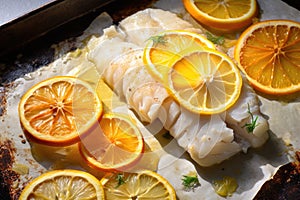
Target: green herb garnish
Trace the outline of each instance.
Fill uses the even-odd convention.
[[[159,44],[157,43],[164,44],[167,42],[164,36],[165,35],[156,35],[158,36],[153,36],[148,39],[148,40],[152,40],[154,44]]]
[[[124,174],[119,174],[121,173],[117,174],[116,178],[117,184],[116,188],[117,188],[122,185],[126,183],[126,181],[124,179]]]
[[[252,133],[257,126],[259,125],[257,124],[258,116],[256,116],[255,119],[251,111],[250,110],[250,106],[248,103],[248,111],[246,111],[250,114],[251,118],[251,123],[246,123],[242,128],[246,127],[246,131],[247,129],[248,133]]]
[[[211,32],[206,32],[206,35],[207,39],[211,41],[212,43],[220,45],[224,44],[225,40],[224,36],[216,36],[210,33]]]
[[[190,176],[186,175],[183,175],[182,181],[182,185],[183,185],[185,190],[193,190],[197,187],[201,185],[198,179],[197,175]]]

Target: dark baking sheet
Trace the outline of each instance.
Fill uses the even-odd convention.
[[[67,39],[75,37],[81,34],[87,27],[94,18],[104,11],[108,12],[112,17],[115,23],[137,11],[151,6],[156,0],[101,0],[99,2],[98,9],[94,9],[82,11],[81,12],[77,11],[81,16],[77,18],[73,15],[72,19],[74,20],[66,19],[64,22],[60,21],[61,27],[57,24],[56,28],[48,26],[49,30],[43,30],[43,33],[36,33],[29,38],[24,37],[22,38],[18,38],[18,44],[13,43],[3,42],[3,38],[5,38],[6,33],[1,31],[1,26],[0,29],[0,87],[27,73],[35,70],[39,67],[52,62],[54,50],[50,48],[51,45]],[[300,10],[300,2],[292,0],[283,0],[283,1]],[[13,22],[10,26],[12,30],[18,31],[20,32],[19,28],[13,28],[19,25]],[[43,9],[47,9],[47,13],[52,11],[46,5]],[[54,14],[46,14],[51,18],[56,18]],[[86,4],[95,0],[86,1],[83,0]],[[27,26],[32,27],[36,22],[32,22],[32,24]],[[80,0],[75,0],[80,6]],[[25,32],[29,28],[23,27]],[[67,0],[63,1],[68,4]],[[51,6],[59,6],[55,4]],[[1,96],[1,88],[0,90],[0,98]],[[69,5],[70,9],[73,6]],[[18,19],[22,21],[22,18]],[[76,9],[75,5],[74,9]]]
[[[97,9],[90,10],[87,14],[66,23],[54,29],[47,30],[43,35],[38,35],[34,36],[34,40],[32,39],[20,42],[21,45],[0,43],[0,49],[6,49],[8,51],[0,53],[0,86],[6,84],[27,73],[35,70],[39,67],[52,62],[54,50],[50,48],[52,44],[58,43],[67,39],[71,40],[75,37],[81,35],[94,18],[104,11],[109,13],[113,19],[115,23],[139,10],[150,7],[155,0],[124,0],[120,3],[121,0],[110,0],[110,3]],[[0,32],[0,38],[2,38],[4,33]]]
[[[28,0],[24,2],[20,2],[19,0],[2,0],[0,7],[2,14],[0,17],[0,42],[1,46],[0,51],[0,55],[5,54],[29,42],[55,28],[69,21],[71,21],[93,10],[108,4],[115,0]]]

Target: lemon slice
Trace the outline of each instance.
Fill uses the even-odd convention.
[[[57,200],[55,199],[74,200],[92,199],[97,200],[104,200],[104,191],[102,186],[97,178],[86,172],[81,171],[77,170],[66,169],[64,170],[56,170],[47,172],[36,178],[27,185],[23,190],[18,200],[29,200],[50,199]]]
[[[147,170],[136,173],[125,173],[109,174],[100,180],[104,189],[105,195],[107,200],[124,199],[149,199],[172,200],[176,200],[176,194],[174,189],[167,180],[155,172]]]
[[[169,84],[168,85],[171,92],[175,99],[184,107],[193,112],[203,114],[216,114],[224,111],[233,105],[237,100],[241,92],[242,80],[239,70],[228,56],[215,50],[207,49],[204,51],[193,52],[188,54],[174,64],[168,75]]]
[[[238,40],[235,50],[234,56],[237,61],[240,68],[246,75],[248,80],[255,89],[268,94],[279,95],[289,94],[300,90],[300,23],[287,20],[268,20],[253,25],[244,31]]]
[[[183,3],[186,9],[197,21],[206,26],[213,29],[224,32],[231,32],[236,31],[250,25],[253,21],[253,18],[257,16],[258,12],[258,6],[256,0],[183,0]]]
[[[102,103],[98,97],[96,91],[87,83],[74,77],[62,76],[54,77],[38,83],[28,90],[21,99],[19,103],[19,113],[20,121],[26,135],[31,139],[39,143],[56,146],[64,146],[73,144],[79,141],[81,137],[89,133],[89,132],[98,121],[102,114]]]
[[[172,65],[185,54],[193,51],[197,51],[201,50],[205,47],[215,49],[215,45],[203,36],[192,32],[180,30],[173,30],[171,31],[166,31],[159,34],[151,37],[148,41],[147,45],[144,49],[143,57],[143,61],[147,69],[152,76],[162,82],[165,82],[168,72]]]
[[[131,167],[135,165],[140,159],[144,150],[144,141],[142,136],[136,124],[128,116],[124,114],[110,113],[105,113],[99,123],[101,125],[94,129],[92,133],[81,141],[80,146],[80,150],[81,154],[86,161],[88,165],[94,168],[106,171],[122,171],[127,170]]]

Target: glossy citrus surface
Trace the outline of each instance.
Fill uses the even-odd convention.
[[[100,126],[94,129],[92,133],[87,137],[81,141],[80,148],[81,153],[84,158],[91,167],[107,171],[117,171],[126,170],[135,164],[141,158],[144,147],[144,141],[142,136],[139,130],[136,125],[131,119],[128,115],[123,114],[109,113],[105,113],[100,122]]]
[[[179,30],[175,31],[166,31],[154,36],[149,39],[147,44],[144,50],[143,59],[145,65],[152,76],[160,81],[165,82],[168,71],[173,64],[180,58],[184,55],[189,52],[202,50],[205,47],[211,48],[215,48],[214,44],[205,38],[205,37],[198,34],[187,31]]]
[[[47,172],[36,178],[29,183],[23,190],[20,196],[19,200],[39,200],[43,199],[64,200],[81,200],[85,199],[96,200],[104,200],[104,191],[102,186],[97,178],[88,173],[82,171],[76,170],[64,169],[66,170],[56,170]]]
[[[235,31],[245,27],[251,24],[253,19],[258,14],[258,8],[256,0],[183,0],[183,3],[188,12],[198,21],[206,26],[214,29],[223,31],[228,32]]]
[[[215,50],[208,50],[196,52],[188,54],[174,64],[168,76],[169,84],[169,88],[177,101],[184,107],[193,112],[203,114],[213,114],[223,112],[236,102],[240,94],[242,83],[242,79],[239,70],[228,56]]]
[[[83,134],[88,133],[91,128],[97,123],[102,114],[102,104],[95,91],[89,84],[74,77],[60,76],[48,79],[37,84],[30,88],[24,95],[20,101],[19,106],[19,115],[22,126],[29,138],[44,144],[57,146],[64,145],[69,145],[78,142]]]
[[[251,84],[258,90],[270,94],[288,94],[300,90],[300,23],[286,20],[271,20],[269,21],[264,21],[253,25],[243,32],[238,41],[235,50],[235,58],[238,62],[238,66],[246,75]]]
[[[149,199],[172,200],[176,200],[176,194],[174,189],[167,180],[155,172],[146,170],[147,171],[143,171],[136,173],[126,173],[112,174],[105,176],[101,181],[105,192],[106,200],[125,199]]]

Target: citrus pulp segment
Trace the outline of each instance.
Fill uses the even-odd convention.
[[[82,140],[79,147],[82,157],[87,161],[88,165],[94,168],[106,171],[123,171],[127,170],[139,161],[141,157],[144,150],[144,141],[142,136],[136,124],[132,120],[130,117],[124,114],[110,113],[105,113],[101,119],[99,123],[100,126],[95,128],[91,134],[87,137]]]
[[[105,194],[107,200],[124,199],[150,199],[171,200],[176,200],[176,194],[174,189],[170,183],[165,179],[161,176],[155,172],[147,170],[136,173],[128,173],[110,174],[101,179],[101,182],[103,186]]]
[[[230,32],[238,30],[243,28],[251,24],[253,20],[253,18],[257,16],[258,12],[258,8],[256,0],[183,0],[183,3],[186,9],[197,21],[210,28],[226,32]]]
[[[211,50],[207,49],[206,51],[193,52],[185,56],[174,64],[168,75],[168,85],[171,92],[175,99],[184,107],[193,112],[201,114],[216,114],[224,111],[234,104],[237,100],[241,92],[242,80],[239,70],[228,56],[215,50]]]
[[[58,76],[40,82],[29,89],[20,100],[19,107],[19,115],[22,126],[26,135],[31,139],[40,143],[57,146],[66,145],[70,145],[79,141],[80,137],[88,133],[98,121],[102,114],[102,104],[93,88],[87,83],[74,77]]]
[[[78,200],[87,199],[100,200],[104,200],[104,191],[102,186],[97,178],[86,172],[81,171],[77,170],[66,169],[60,170],[49,171],[41,175],[30,182],[23,190],[20,196],[19,200],[27,200],[50,199]]]
[[[203,49],[204,47],[209,48],[215,49],[214,44],[208,40],[203,36],[192,32],[180,30],[174,30],[170,31],[166,31],[159,34],[151,37],[148,41],[147,45],[144,49],[143,60],[146,67],[152,76],[160,81],[164,82],[169,69],[177,60],[187,53],[194,51],[198,51]]]
[[[235,50],[234,56],[237,61],[240,68],[246,75],[250,83],[258,90],[265,93],[279,95],[292,93],[300,90],[300,23],[287,20],[268,20],[253,25],[244,31],[238,40]]]

